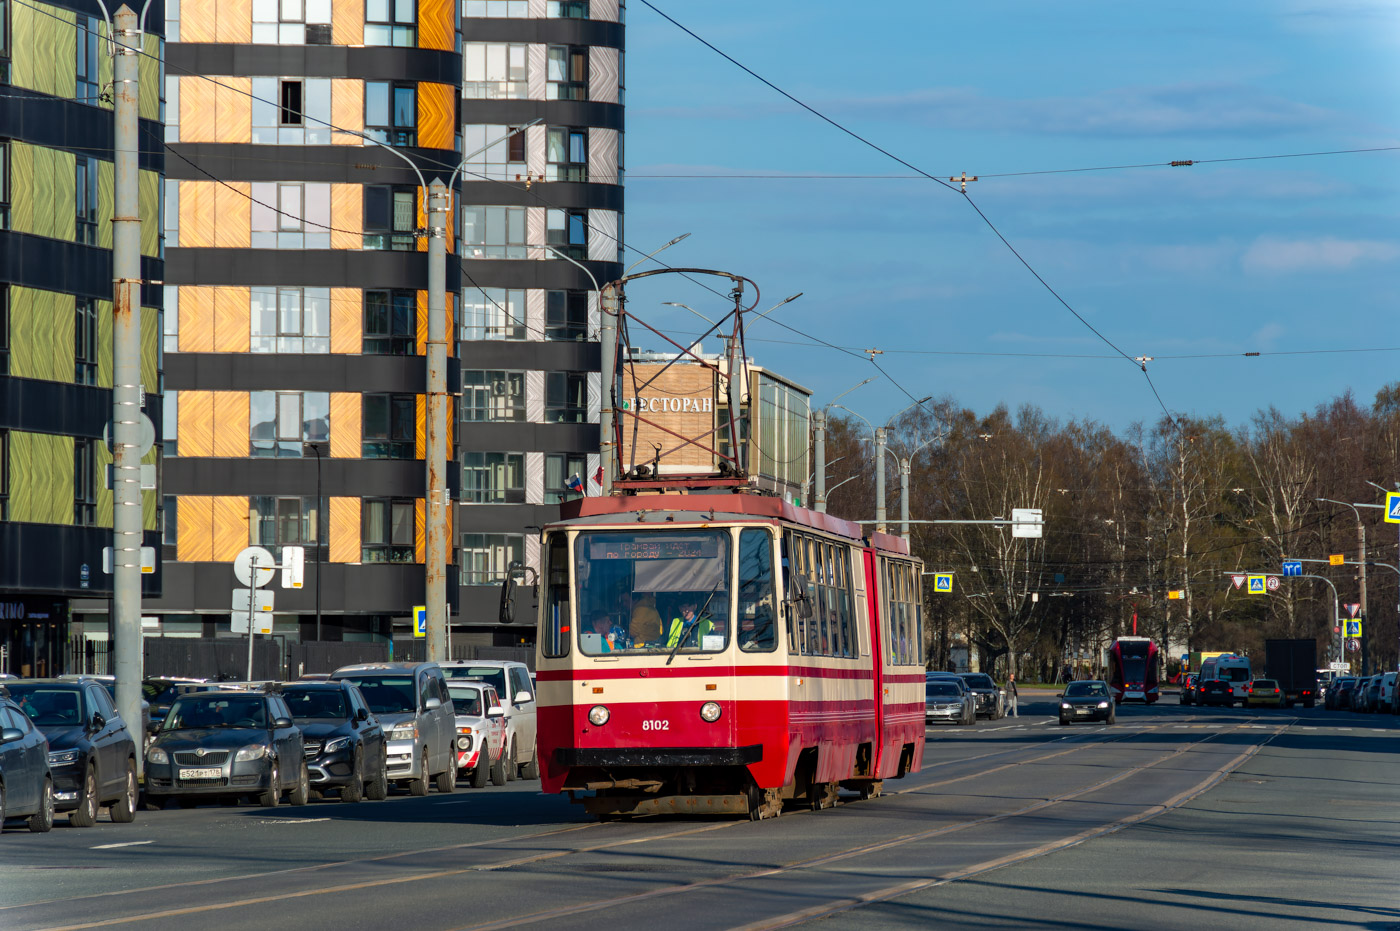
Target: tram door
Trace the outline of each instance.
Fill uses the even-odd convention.
[[[882,762],[886,743],[885,732],[886,728],[885,707],[887,698],[884,677],[884,663],[885,647],[881,626],[881,602],[876,553],[874,549],[864,549],[862,553],[865,583],[867,612],[864,621],[868,626],[870,642],[870,661],[872,673],[872,692],[875,720],[875,735],[873,750],[872,770],[878,777],[883,768]]]

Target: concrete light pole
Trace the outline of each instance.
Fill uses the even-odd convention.
[[[813,504],[816,511],[825,513],[827,505],[827,497],[825,469],[826,411],[841,398],[859,388],[879,378],[873,375],[838,394],[821,409],[813,413],[813,425],[814,461],[815,467]]]
[[[1362,627],[1362,675],[1369,675],[1369,631],[1366,574],[1366,539],[1365,528],[1360,515],[1360,510],[1356,505],[1333,499],[1319,497],[1314,499],[1347,507],[1353,510],[1356,519],[1359,550],[1359,574]]]

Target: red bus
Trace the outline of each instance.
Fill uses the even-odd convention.
[[[1159,696],[1159,674],[1160,658],[1157,646],[1149,637],[1119,637],[1108,649],[1109,685],[1116,703],[1129,701],[1156,702]]]
[[[879,533],[863,534],[859,525],[736,488],[701,495],[679,491],[586,498],[562,505],[564,519],[542,528],[537,645],[538,747],[543,791],[567,794],[599,818],[678,812],[729,812],[756,820],[779,815],[784,803],[829,808],[842,786],[867,799],[880,794],[883,780],[919,771],[924,747],[924,672],[921,567],[901,538]]]

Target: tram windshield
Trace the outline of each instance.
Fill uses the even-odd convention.
[[[580,650],[587,656],[602,656],[622,654],[720,652],[728,646],[731,607],[730,536],[723,529],[663,532],[594,531],[578,534],[574,549]]]

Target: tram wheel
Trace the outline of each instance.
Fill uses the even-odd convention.
[[[858,790],[860,800],[867,800],[881,797],[883,788],[883,784],[882,780],[873,780],[862,783]]]
[[[814,782],[810,784],[808,795],[808,805],[811,811],[816,811],[833,807],[837,798],[838,786],[833,783],[822,783]]]

